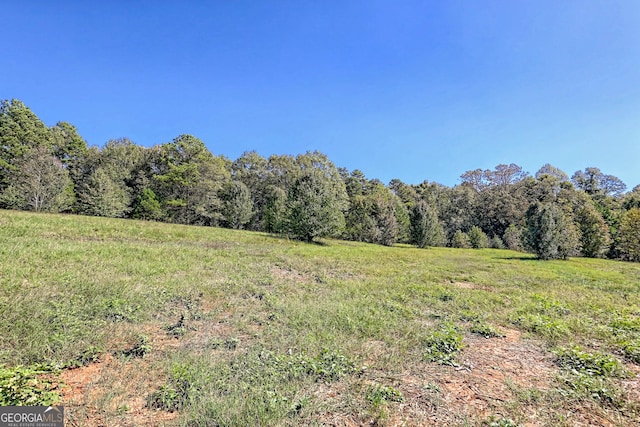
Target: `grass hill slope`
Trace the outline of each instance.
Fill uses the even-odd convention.
[[[503,250],[419,249],[404,246],[390,247],[329,240],[319,244],[306,244],[259,233],[126,220],[0,211],[0,403],[48,403],[60,397],[69,426],[128,425],[237,425],[308,425],[629,426],[640,425],[640,264],[577,258],[566,261],[538,261],[525,254]]]

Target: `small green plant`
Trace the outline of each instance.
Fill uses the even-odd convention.
[[[19,366],[12,368],[7,368],[3,365],[0,365],[0,406],[48,406],[60,401],[60,396],[55,392],[56,386],[49,376],[56,373],[51,367],[45,365]]]
[[[436,331],[427,339],[426,346],[427,347],[424,356],[425,360],[446,365],[456,366],[455,359],[460,350],[463,348],[463,337],[453,324],[447,323],[441,326],[440,330]]]
[[[476,312],[468,309],[464,309],[459,312],[459,319],[466,322],[479,322],[481,319],[481,315]]]
[[[512,420],[513,419],[507,418],[502,417],[500,418],[490,417],[485,423],[488,427],[518,427],[521,426]]]
[[[506,337],[492,326],[482,321],[476,321],[469,331],[475,334],[483,336],[485,338],[502,338]]]
[[[640,341],[634,341],[624,342],[622,345],[622,350],[626,358],[633,363],[640,364]]]
[[[565,372],[559,376],[559,380],[562,386],[561,395],[580,400],[585,399],[595,400],[604,406],[621,407],[624,403],[623,393],[607,378],[601,377],[595,377],[583,372],[575,371],[571,372]]]
[[[529,332],[535,333],[543,337],[551,339],[556,339],[568,336],[570,332],[568,327],[564,321],[560,319],[555,319],[548,315],[526,313],[519,316],[513,321],[514,324],[521,327],[525,330]]]
[[[314,376],[318,380],[329,382],[337,380],[346,375],[356,372],[355,363],[349,358],[339,351],[331,351],[327,349],[323,349],[319,355],[313,358],[302,356],[298,362],[305,366],[308,374]]]
[[[206,381],[206,376],[196,375],[196,368],[185,363],[175,363],[172,367],[170,372],[168,384],[163,385],[157,390],[149,395],[147,399],[147,406],[154,409],[160,409],[172,412],[179,410],[186,405],[192,396],[199,391],[201,382]]]
[[[120,321],[131,322],[136,321],[138,317],[137,312],[141,309],[140,305],[133,305],[128,303],[125,299],[113,297],[108,299],[103,302],[103,309],[105,317],[110,320],[116,322]]]
[[[162,385],[160,388],[149,395],[147,399],[147,407],[154,409],[159,409],[171,412],[181,409],[186,400],[186,396],[183,395],[171,385]]]
[[[379,406],[385,403],[390,402],[403,402],[404,398],[401,392],[393,387],[379,384],[371,385],[367,390],[366,395],[366,399],[375,406]]]
[[[237,349],[238,345],[240,344],[240,340],[236,337],[228,337],[224,342],[224,347],[228,350],[233,350]]]
[[[585,374],[589,376],[608,377],[628,377],[629,373],[619,360],[607,354],[597,353],[591,353],[584,351],[579,347],[563,348],[558,349],[554,352],[557,358],[557,364],[562,368],[568,370]]]

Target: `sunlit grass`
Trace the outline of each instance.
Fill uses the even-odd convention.
[[[159,399],[171,400],[169,386],[180,392],[177,365],[193,384],[185,385],[192,393],[180,403],[177,424],[202,425],[213,419],[224,425],[242,425],[252,419],[262,424],[317,424],[328,414],[340,414],[362,421],[380,417],[400,402],[370,399],[371,382],[408,373],[416,376],[430,362],[424,358],[435,332],[445,323],[462,335],[483,334],[500,339],[502,330],[516,329],[540,344],[549,355],[554,348],[584,346],[619,359],[637,363],[640,338],[640,264],[575,258],[567,261],[539,261],[526,254],[503,250],[419,249],[406,246],[388,247],[332,240],[310,245],[260,233],[113,219],[0,211],[0,364],[11,366],[45,363],[64,367],[91,349],[103,349],[106,354],[121,354],[151,328],[158,334],[167,334],[167,328],[184,317],[184,327],[176,337],[177,347],[162,348],[153,342],[146,358],[166,379],[165,387],[153,390]],[[329,384],[321,377],[299,373],[300,366],[325,354],[341,355],[355,367]],[[336,399],[322,400],[320,390],[327,387],[338,390]],[[531,404],[516,397],[509,408],[517,419],[519,405]],[[126,417],[126,406],[118,405],[111,417]],[[634,412],[620,412],[623,421]]]

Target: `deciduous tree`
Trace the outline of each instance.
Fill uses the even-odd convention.
[[[631,261],[640,262],[640,208],[632,208],[624,214],[621,220],[616,239],[616,246],[618,251],[623,259]]]
[[[5,207],[37,211],[58,212],[68,209],[71,205],[73,200],[72,184],[67,171],[59,160],[53,155],[48,147],[40,146],[27,152],[19,159],[13,162],[15,169],[9,174],[10,184],[1,192],[0,203]]]

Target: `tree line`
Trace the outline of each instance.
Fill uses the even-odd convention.
[[[110,140],[102,147],[89,147],[73,125],[64,121],[48,128],[22,101],[13,99],[0,102],[0,208],[138,219],[269,232],[309,241],[322,237],[333,237],[380,244],[409,243],[419,247],[446,246],[465,248],[505,248],[536,253],[541,259],[555,259],[573,256],[598,257],[640,261],[640,184],[629,191],[620,179],[591,166],[570,176],[548,163],[532,176],[514,164],[501,164],[490,170],[472,170],[461,174],[461,184],[451,187],[428,181],[413,186],[395,178],[386,185],[376,179],[369,179],[359,170],[350,171],[335,166],[326,155],[317,151],[294,155],[272,155],[266,158],[253,151],[245,152],[236,161],[211,153],[200,139],[186,134],[150,148],[140,146],[126,138]]]

